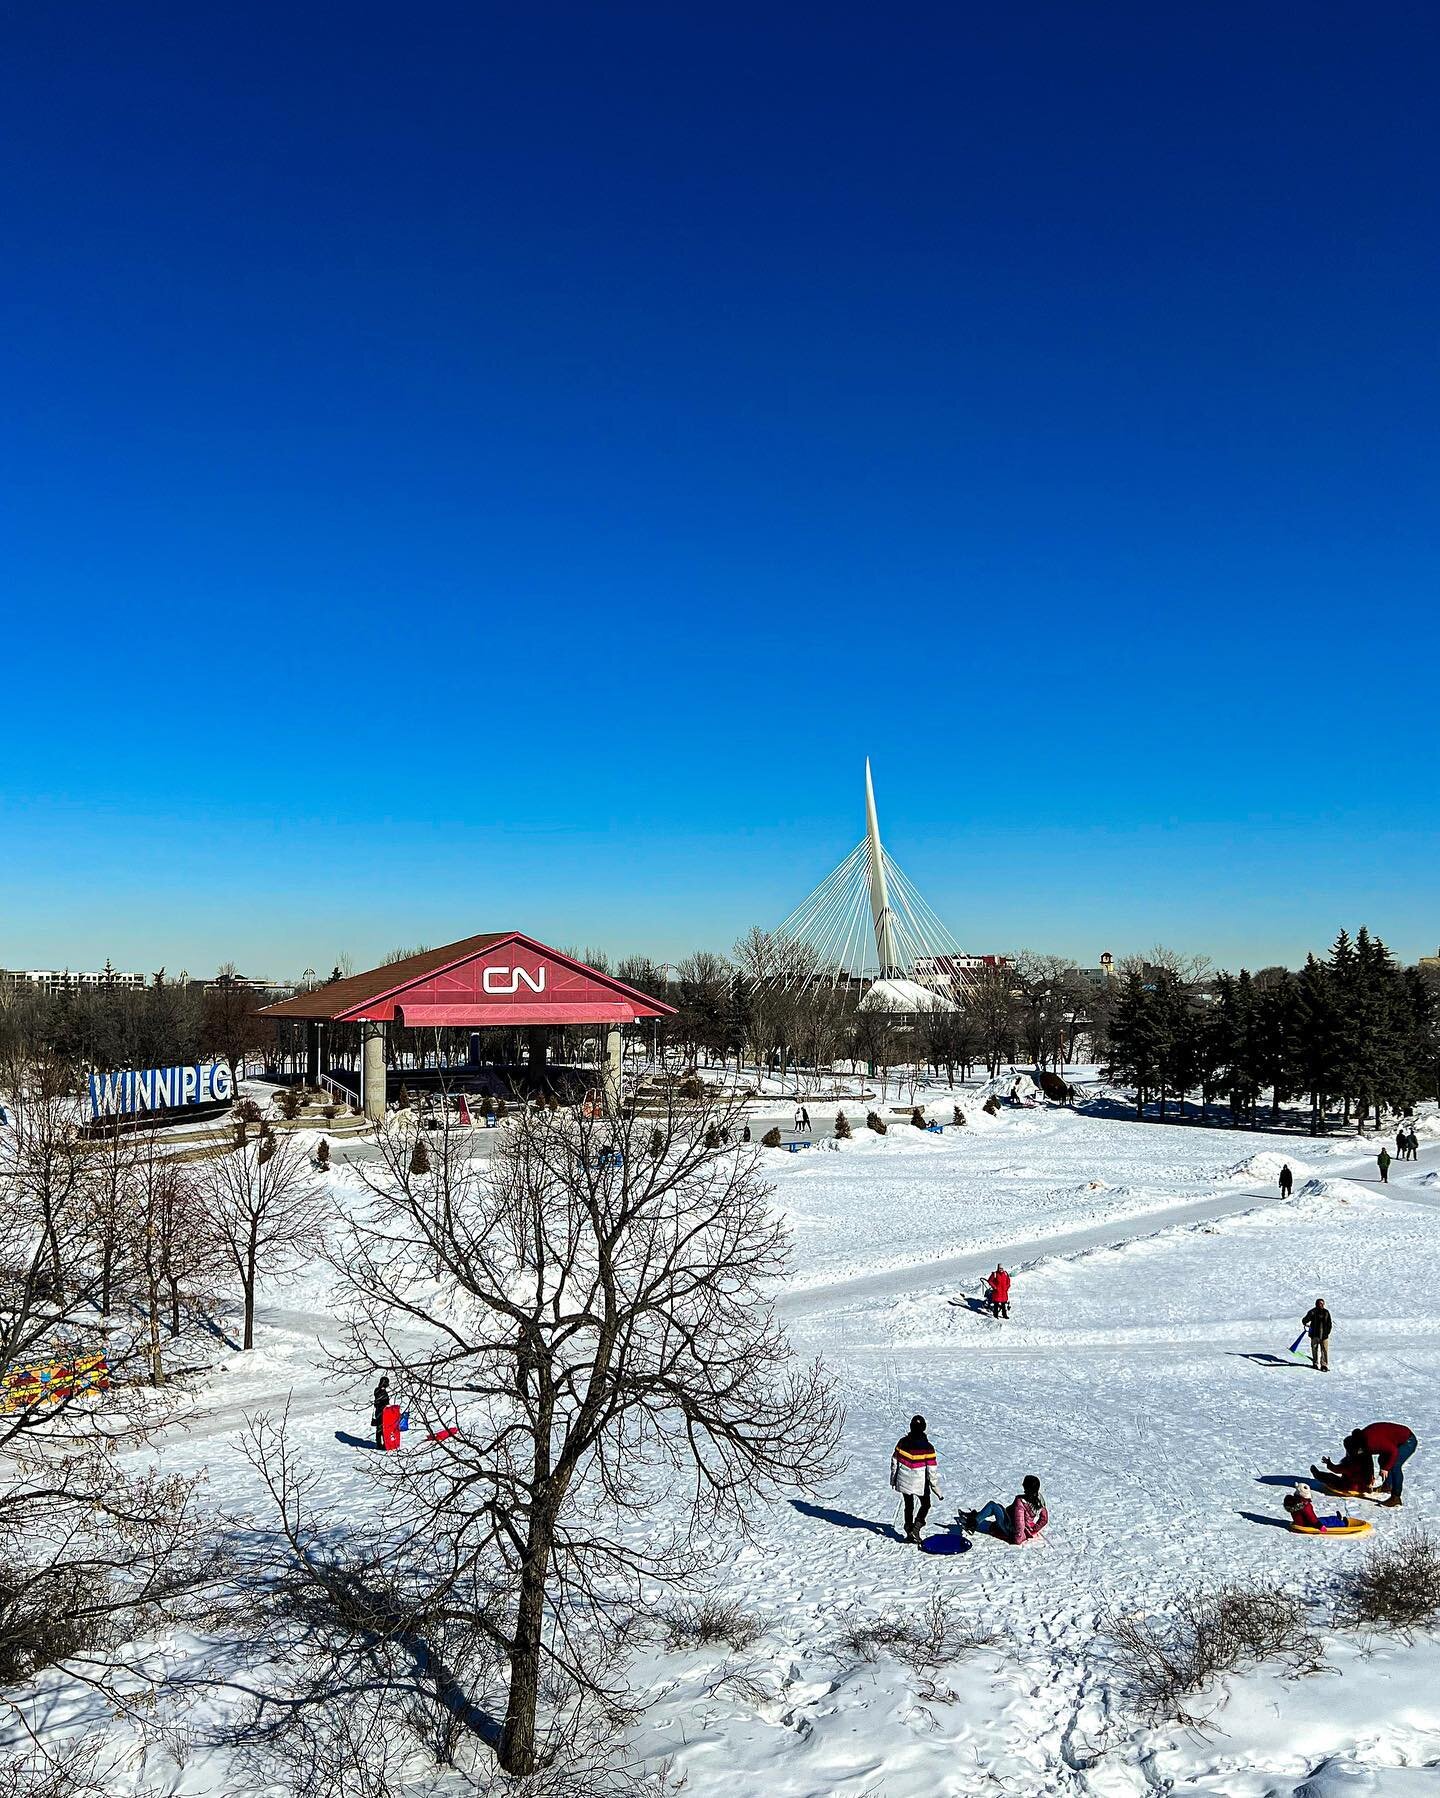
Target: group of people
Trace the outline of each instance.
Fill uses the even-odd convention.
[[[1344,1453],[1339,1463],[1325,1456],[1324,1467],[1312,1466],[1311,1472],[1327,1496],[1368,1498],[1387,1508],[1399,1508],[1403,1501],[1404,1466],[1419,1444],[1410,1427],[1388,1422],[1377,1422],[1349,1433],[1344,1439]],[[1343,1512],[1322,1517],[1315,1508],[1315,1495],[1308,1483],[1301,1481],[1282,1501],[1293,1526],[1322,1533],[1354,1527],[1351,1519]]]
[[[1405,1465],[1418,1447],[1417,1437],[1409,1426],[1381,1421],[1350,1432],[1343,1440],[1344,1454],[1339,1462],[1324,1457],[1324,1471],[1312,1465],[1311,1474],[1342,1495],[1373,1497],[1382,1492],[1386,1495],[1378,1501],[1388,1508],[1399,1508],[1402,1503]]]
[[[802,1105],[796,1107],[794,1115],[794,1130],[796,1134],[813,1134],[812,1124],[807,1108]]]
[[[921,1534],[933,1500],[942,1499],[936,1450],[928,1437],[926,1419],[918,1414],[911,1419],[909,1431],[898,1441],[892,1453],[890,1484],[904,1499],[904,1540],[918,1547],[924,1542]],[[1037,1535],[1048,1523],[1048,1510],[1036,1475],[1025,1475],[1021,1490],[1007,1506],[993,1499],[976,1509],[961,1509],[957,1514],[958,1525],[973,1532],[983,1531],[1012,1544],[1021,1544]]]
[[[1418,1135],[1414,1127],[1404,1128],[1396,1132],[1397,1158],[1403,1161],[1418,1161],[1419,1142]]]

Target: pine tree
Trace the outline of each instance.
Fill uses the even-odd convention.
[[[842,1110],[837,1112],[834,1130],[834,1134],[837,1139],[845,1140],[852,1137],[852,1129],[846,1113]]]
[[[1151,994],[1137,969],[1132,968],[1126,976],[1124,987],[1115,1002],[1110,1019],[1110,1059],[1104,1071],[1107,1078],[1135,1084],[1136,1092],[1136,1117],[1142,1117],[1146,1100],[1158,1077],[1158,1046],[1157,1017]]]
[[[1295,983],[1291,1055],[1298,1087],[1309,1094],[1311,1112],[1310,1135],[1320,1135],[1327,1100],[1335,1091],[1339,1082],[1340,1048],[1340,1022],[1336,1003],[1335,980],[1332,969],[1311,954]]]

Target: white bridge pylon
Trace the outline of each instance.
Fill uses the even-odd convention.
[[[927,991],[917,996],[936,1003],[935,988],[948,997],[953,988],[959,951],[947,929],[882,845],[869,758],[865,765],[866,833],[861,841],[832,872],[781,924],[774,936],[797,952],[784,956],[786,984],[864,980],[902,983],[908,988],[919,982]]]

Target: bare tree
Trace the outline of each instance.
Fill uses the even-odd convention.
[[[9,1096],[12,1123],[0,1139],[3,1179],[14,1203],[34,1220],[42,1238],[43,1260],[36,1273],[57,1299],[63,1291],[69,1257],[62,1251],[62,1237],[74,1244],[73,1225],[80,1214],[91,1169],[90,1146],[78,1131],[81,1118],[78,1074],[67,1062],[46,1053],[31,1058],[18,1051],[4,1071],[3,1089]]]
[[[240,1282],[243,1305],[243,1349],[253,1349],[256,1288],[259,1278],[281,1275],[303,1256],[319,1254],[323,1246],[324,1191],[313,1182],[302,1146],[294,1136],[280,1137],[265,1129],[216,1159],[202,1164],[201,1182],[211,1223]]]
[[[0,1161],[0,1608],[0,1703],[29,1751],[14,1758],[17,1791],[67,1791],[75,1769],[34,1732],[25,1690],[38,1672],[55,1667],[98,1692],[112,1710],[145,1725],[156,1691],[156,1671],[132,1644],[165,1621],[195,1620],[216,1578],[218,1561],[197,1522],[192,1482],[121,1471],[116,1451],[143,1445],[171,1414],[171,1398],[145,1383],[148,1353],[144,1339],[119,1320],[103,1333],[99,1326],[102,1288],[126,1296],[133,1278],[122,1231],[97,1252],[91,1191],[82,1177],[37,1192],[24,1148],[19,1158]],[[22,1081],[15,1122],[24,1143],[26,1103],[47,1106],[43,1081]]]
[[[414,1431],[457,1431],[419,1453],[385,1459],[376,1474],[387,1490],[384,1569],[352,1546],[350,1563],[292,1508],[292,1573],[354,1608],[363,1594],[373,1643],[377,1614],[411,1670],[423,1636],[426,1666],[451,1669],[445,1714],[483,1736],[483,1708],[467,1682],[495,1678],[505,1693],[497,1759],[508,1774],[532,1775],[593,1707],[619,1704],[624,1690],[611,1665],[646,1585],[687,1581],[726,1552],[726,1530],[746,1531],[756,1498],[773,1489],[810,1487],[828,1471],[842,1417],[821,1367],[796,1368],[769,1297],[789,1249],[749,1150],[726,1145],[740,1114],[700,1104],[654,1119],[599,1127],[566,1114],[526,1116],[491,1161],[473,1161],[442,1127],[426,1174],[412,1173],[406,1132],[382,1136],[383,1173],[372,1180],[373,1202],[349,1224],[334,1263],[351,1288],[351,1349],[342,1367],[366,1379],[383,1369],[406,1398]],[[259,1459],[281,1466],[274,1443]]]
[[[998,1074],[1001,1061],[1013,1052],[1015,1041],[1015,983],[1009,967],[988,964],[973,971],[967,979],[964,997],[964,1011],[971,1025],[991,1078]]]

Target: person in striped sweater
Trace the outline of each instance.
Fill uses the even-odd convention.
[[[943,1497],[938,1478],[938,1462],[936,1452],[926,1433],[926,1420],[922,1415],[912,1417],[908,1433],[899,1440],[892,1454],[890,1483],[904,1498],[905,1540],[918,1546],[922,1539],[920,1533],[928,1515],[932,1499]]]

